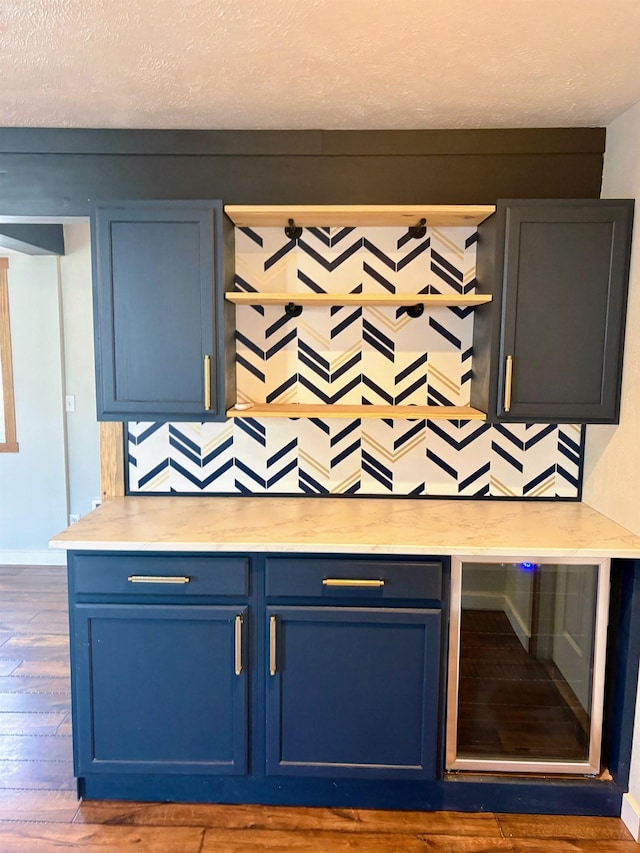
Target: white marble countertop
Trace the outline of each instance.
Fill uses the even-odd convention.
[[[221,551],[431,555],[492,556],[509,558],[578,557],[640,557],[640,537],[585,505],[575,502],[378,499],[372,498],[183,497],[122,497],[110,500],[50,540],[51,548],[71,550],[109,550],[217,552]]]

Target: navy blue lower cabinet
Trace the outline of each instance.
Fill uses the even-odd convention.
[[[100,773],[246,774],[248,718],[246,662],[242,644],[247,627],[248,607],[162,604],[76,604],[73,616],[74,629],[75,759],[77,776]]]
[[[267,608],[267,774],[341,778],[404,779],[433,779],[436,775],[439,682],[440,610],[431,609],[306,606],[276,606]]]

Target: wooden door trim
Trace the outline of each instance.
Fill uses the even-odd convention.
[[[103,421],[99,423],[100,431],[100,459],[101,481],[101,494],[103,502],[115,497],[125,496],[124,459],[124,431],[122,422],[109,422]]]

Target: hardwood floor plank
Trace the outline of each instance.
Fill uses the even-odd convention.
[[[59,654],[68,656],[69,652],[69,641],[67,636],[53,635],[49,635],[41,633],[34,633],[32,634],[8,635],[6,640],[2,647],[2,654],[6,648],[14,651],[19,650],[20,654],[24,655],[27,651],[32,652],[40,652],[43,654]]]
[[[51,790],[76,791],[76,786],[72,762],[60,761],[0,761],[0,789],[16,789],[20,788],[36,790]]]
[[[203,834],[203,829],[177,827],[157,829],[152,827],[129,828],[125,827],[77,825],[0,823],[0,850],[4,853],[59,853],[63,851],[98,851],[98,853],[123,853],[134,850],[138,853],[200,853]]]
[[[7,659],[0,658],[0,676],[4,676],[12,674],[21,663],[20,659],[15,660]]]
[[[638,853],[638,845],[635,841],[588,839],[577,839],[573,840],[563,839],[512,839],[513,853]]]
[[[58,728],[65,719],[66,714],[62,712],[36,712],[30,713],[12,712],[0,715],[0,735],[24,734],[37,735],[55,735]]]
[[[55,678],[7,676],[5,677],[0,677],[0,693],[47,693],[68,695],[69,691],[69,680],[66,678]]]
[[[65,791],[0,790],[0,822],[5,821],[54,822],[71,823],[78,809],[79,803],[75,792]]]
[[[268,851],[268,853],[290,853],[297,850],[306,853],[342,853],[349,850],[358,853],[426,853],[433,851],[440,853],[513,853],[514,848],[509,840],[501,838],[474,838],[443,835],[423,836],[404,834],[375,833],[311,832],[252,830],[222,830],[206,829],[201,853],[240,853]]]
[[[621,821],[617,818],[571,816],[498,814],[496,817],[500,827],[505,836],[511,838],[531,838],[540,839],[549,838],[578,840],[587,839],[632,840],[632,836]]]
[[[56,693],[0,693],[0,713],[11,712],[57,711],[66,713],[70,707],[70,685],[66,692]]]
[[[72,742],[70,737],[64,737],[56,734],[55,736],[11,735],[0,736],[0,761],[13,760],[19,760],[40,761],[44,760],[55,761],[72,761]]]
[[[31,583],[20,580],[8,582],[0,576],[0,593],[3,601],[15,603],[39,601],[40,606],[46,606],[48,601],[54,606],[67,606],[66,585],[46,581]]]
[[[451,834],[499,838],[503,837],[494,815],[485,813],[474,814],[450,812],[414,812],[347,809],[299,808],[278,806],[157,803],[137,803],[113,801],[86,801],[81,804],[75,822],[135,825],[187,825],[223,829],[253,829],[295,831],[329,830],[354,833],[367,832],[406,834]]]
[[[20,661],[11,674],[16,676],[39,677],[49,677],[70,679],[70,664],[68,659],[66,660],[26,660]]]
[[[58,728],[56,732],[56,737],[72,737],[73,733],[72,718],[70,711]]]

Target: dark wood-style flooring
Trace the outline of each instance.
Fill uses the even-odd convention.
[[[585,729],[559,690],[547,664],[535,659],[523,647],[504,612],[466,609],[462,611],[459,695],[458,748],[460,756],[473,757],[579,761],[588,757],[588,739]]]
[[[230,853],[303,851],[307,853],[427,853],[431,851],[450,853],[637,853],[638,847],[619,819],[476,814],[369,811],[365,810],[106,802],[77,802],[72,772],[65,572],[60,568],[0,567],[0,853],[57,853],[73,851],[96,853]]]

